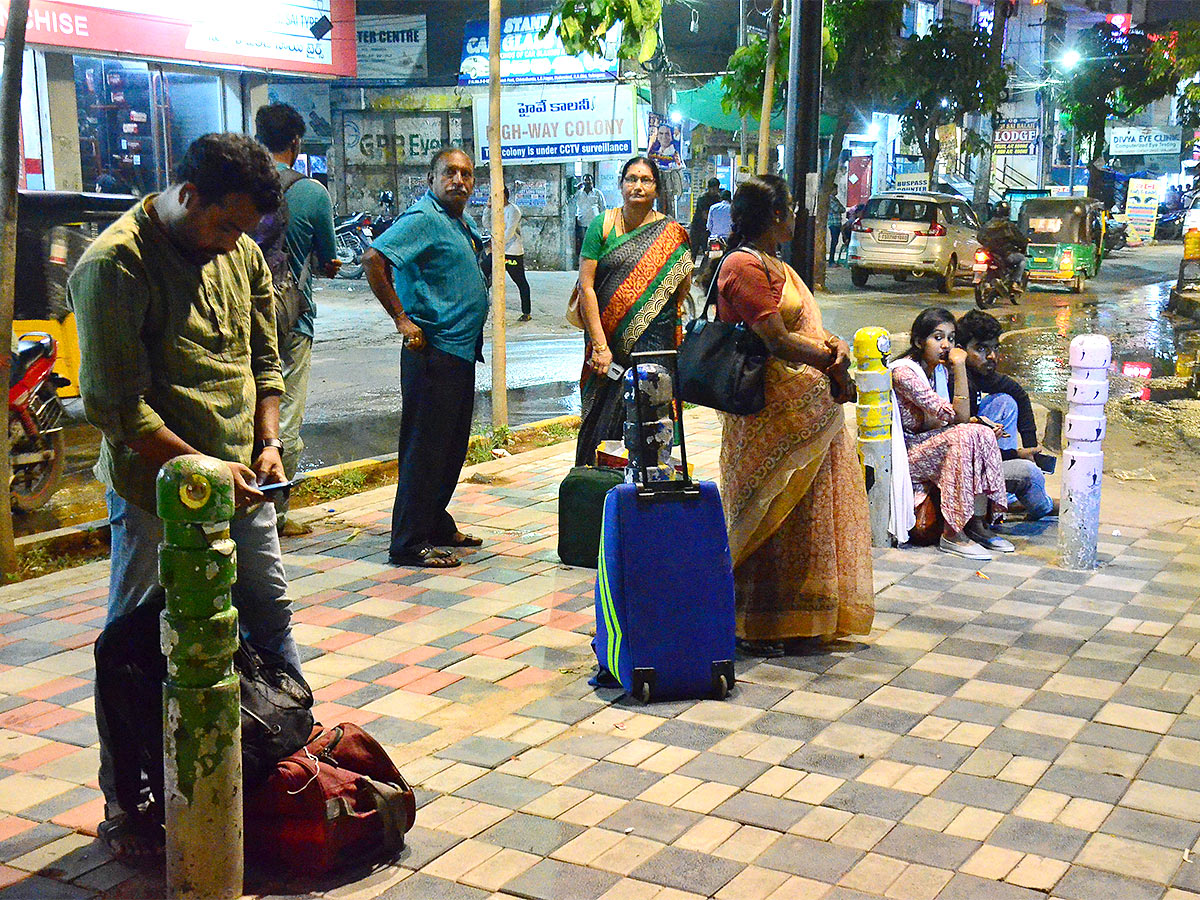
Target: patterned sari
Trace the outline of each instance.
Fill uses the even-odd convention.
[[[615,363],[628,368],[631,353],[677,348],[680,338],[681,307],[678,290],[693,269],[686,231],[675,221],[664,218],[646,224],[626,234],[609,234],[596,265],[595,288],[602,325]],[[596,373],[587,363],[591,355],[590,339],[585,345],[585,361],[581,378],[582,420],[577,446],[576,465],[594,465],[596,446],[602,441],[622,439],[624,416],[621,382]]]
[[[841,405],[833,403],[827,377],[818,370],[770,358],[765,381],[766,407],[758,414],[744,416],[724,415],[720,461],[722,490],[734,566],[738,636],[750,640],[780,641],[789,638],[869,633],[874,615],[870,525],[863,474]],[[815,299],[789,266],[779,311],[788,330],[821,341],[827,337]]]

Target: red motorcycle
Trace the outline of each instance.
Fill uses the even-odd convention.
[[[58,352],[57,343],[51,335],[41,332],[22,334],[11,360],[12,365],[9,398],[9,428],[11,473],[10,496],[13,508],[25,512],[33,511],[46,503],[57,489],[64,468],[66,448],[62,425],[64,410],[56,389],[70,384],[69,380],[52,371]]]

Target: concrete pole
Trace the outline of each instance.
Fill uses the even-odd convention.
[[[873,547],[891,547],[889,529],[892,473],[891,448],[892,405],[891,400],[891,374],[885,363],[890,349],[890,335],[884,328],[866,327],[857,331],[854,337],[855,379],[857,390],[856,412],[859,456],[866,478]]]
[[[492,417],[492,428],[508,428],[506,356],[506,275],[504,208],[504,180],[502,158],[501,123],[501,74],[500,70],[501,20],[500,0],[489,0],[489,119],[487,127],[489,151],[490,192],[492,216],[492,336]]]
[[[739,136],[739,154],[738,163],[734,168],[731,191],[736,191],[738,180],[737,176],[741,166],[747,165],[747,135],[748,119],[747,115],[742,115]],[[746,46],[746,0],[739,0],[738,48]]]
[[[234,513],[234,484],[225,463],[201,455],[182,455],[165,463],[157,478],[157,511],[164,524],[164,539],[160,547],[160,580],[166,592],[166,605],[161,622],[161,644],[168,663],[163,695],[167,894],[179,900],[230,900],[243,894],[243,811],[239,681],[231,662],[238,643],[238,619],[229,593],[236,576],[236,555],[228,524]]]
[[[768,21],[768,46],[765,71],[763,100],[759,128],[757,174],[771,173],[773,168],[773,155],[770,150],[770,123],[775,95],[775,77],[779,47],[779,31],[782,12],[782,0],[773,0]]]
[[[1072,340],[1069,351],[1071,374],[1067,389],[1068,408],[1064,424],[1065,449],[1063,455],[1062,494],[1060,508],[1059,546],[1063,568],[1085,570],[1094,568],[1096,563],[1103,462],[1102,442],[1106,431],[1105,404],[1108,398],[1108,376],[1112,353],[1110,340],[1102,335],[1080,335]]]

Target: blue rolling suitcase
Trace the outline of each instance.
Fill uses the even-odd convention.
[[[620,484],[609,491],[605,499],[595,597],[596,621],[595,648],[599,664],[617,678],[624,689],[639,700],[723,697],[734,684],[735,635],[734,586],[730,552],[723,509],[717,486],[711,482],[693,482],[688,475],[686,449],[681,438],[682,480],[647,483],[645,470],[636,471],[642,482]]]

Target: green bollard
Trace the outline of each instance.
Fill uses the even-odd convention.
[[[157,477],[157,512],[164,525],[164,541],[160,546],[159,577],[167,595],[161,622],[161,646],[168,663],[163,695],[166,848],[167,885],[170,897],[192,900],[226,900],[243,895],[243,816],[239,680],[233,669],[233,655],[238,645],[238,619],[229,594],[236,577],[236,552],[228,527],[235,508],[233,482],[225,463],[203,455],[183,455],[164,463]]]

